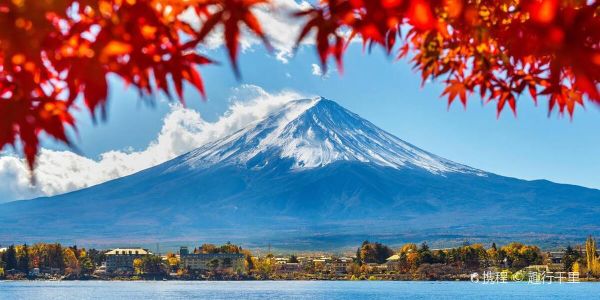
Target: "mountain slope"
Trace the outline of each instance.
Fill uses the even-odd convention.
[[[191,152],[183,157],[182,165],[189,165],[195,168],[204,168],[221,164],[230,164],[245,165],[250,168],[259,169],[270,163],[289,160],[293,162],[292,169],[305,169],[325,166],[338,161],[355,161],[399,169],[411,165],[436,173],[451,172],[484,173],[477,170],[449,161],[426,152],[400,140],[333,102],[333,101],[321,98],[292,101],[274,114],[226,138],[214,142]]]
[[[277,246],[298,249],[336,248],[355,244],[369,237],[393,243],[424,240],[446,242],[515,239],[552,243],[575,239],[597,229],[600,219],[600,191],[545,181],[526,181],[494,175],[443,159],[404,142],[329,100],[319,98],[291,102],[274,114],[222,139],[213,142],[163,164],[126,177],[68,194],[0,205],[0,242],[13,242],[47,240],[75,241],[86,244],[165,241],[179,242],[184,241],[216,242],[230,240],[255,245],[270,243]]]

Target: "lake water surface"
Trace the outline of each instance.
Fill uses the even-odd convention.
[[[300,281],[216,282],[104,282],[100,281],[84,282],[0,282],[0,299],[21,300],[48,300],[52,299],[67,300],[73,299],[82,300],[91,300],[95,299],[110,300],[141,299],[147,300],[156,299],[177,300],[175,299],[280,300],[308,299],[312,300],[397,299],[537,299],[593,299],[600,294],[600,283],[529,285],[525,283],[511,283],[495,285],[486,285],[467,282],[420,282],[334,281],[304,282]]]

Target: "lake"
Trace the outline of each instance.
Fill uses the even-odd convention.
[[[280,300],[308,299],[312,300],[397,299],[504,299],[583,299],[600,293],[600,284],[596,283],[533,285],[525,283],[511,283],[496,285],[475,284],[470,282],[417,282],[347,281],[303,281],[211,282],[106,282],[100,281],[78,282],[33,282],[16,281],[12,282],[0,282],[0,299],[22,300],[81,299],[91,300],[95,299],[110,300],[141,299],[145,300],[158,299],[173,300],[177,299]]]

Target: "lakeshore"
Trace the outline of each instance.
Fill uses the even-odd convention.
[[[46,281],[299,281],[465,281],[490,283],[525,282],[534,284],[559,283],[574,283],[599,280],[600,270],[595,239],[589,237],[583,245],[568,246],[557,251],[542,251],[537,246],[515,243],[503,246],[464,243],[457,248],[431,249],[426,242],[419,244],[406,244],[396,248],[376,242],[364,241],[355,251],[332,253],[323,252],[303,253],[274,253],[269,249],[266,254],[254,254],[240,246],[228,242],[220,246],[205,244],[198,247],[181,247],[179,251],[162,254],[139,248],[87,249],[75,246],[64,247],[57,243],[52,244],[38,243],[31,245],[11,245],[0,249],[0,280]]]
[[[469,282],[473,283],[471,274],[462,274],[454,276],[432,280],[425,278],[413,278],[410,276],[382,276],[359,279],[355,279],[344,277],[318,277],[311,276],[290,278],[274,277],[263,279],[257,279],[253,277],[246,277],[242,276],[236,277],[207,278],[184,279],[176,277],[133,276],[129,277],[98,277],[94,276],[90,277],[79,277],[75,278],[65,277],[24,277],[16,279],[0,279],[0,282],[98,282],[194,282],[281,282],[298,281],[302,282],[317,281],[340,281],[338,282],[363,281],[396,282]],[[576,283],[595,283],[600,282],[599,278],[579,278]],[[540,282],[530,282],[526,279],[518,281],[512,279],[505,282],[508,283],[542,284]],[[555,282],[555,284],[569,284],[568,280],[561,283]],[[527,278],[526,274],[523,278]]]

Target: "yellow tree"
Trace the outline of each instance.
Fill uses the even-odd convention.
[[[406,271],[414,269],[416,269],[416,265],[418,262],[418,248],[416,244],[410,243],[405,245],[399,249],[398,253],[401,258],[401,265],[403,270]]]
[[[217,247],[213,244],[203,244],[201,248],[202,253],[217,253]]]
[[[259,259],[255,261],[254,262],[257,272],[260,275],[264,278],[268,278],[275,270],[275,267],[273,262],[270,257],[265,259]]]
[[[79,248],[81,249],[78,249],[79,254],[76,256],[80,259],[78,260],[82,260],[82,259],[87,257],[87,253],[85,249],[83,248]]]
[[[170,267],[175,267],[179,265],[179,261],[180,261],[173,252],[171,252],[166,255]]]
[[[591,271],[594,276],[600,276],[600,265],[597,259],[596,250],[596,239],[589,235],[586,241],[586,245],[587,267],[590,272]]]
[[[416,244],[410,243],[405,245],[399,250],[400,253],[404,253],[415,252],[418,250],[418,246],[417,248]]]
[[[66,267],[71,271],[80,269],[79,268],[79,262],[75,254],[72,249],[68,248],[64,248],[63,250],[63,254],[64,260]]]
[[[580,273],[580,266],[579,262],[575,262],[572,267],[572,272]]]
[[[45,267],[49,264],[48,259],[48,251],[47,244],[45,243],[37,243],[33,245],[32,244],[30,251],[30,263],[33,269],[34,268],[40,268],[40,269]]]
[[[134,269],[135,269],[137,274],[142,274],[143,272],[144,267],[144,263],[143,263],[142,259],[134,259],[133,264]]]
[[[246,270],[250,273],[256,268],[255,264],[255,260],[254,260],[251,252],[247,250],[243,250],[242,252],[243,252],[245,258],[244,261],[245,270]]]

